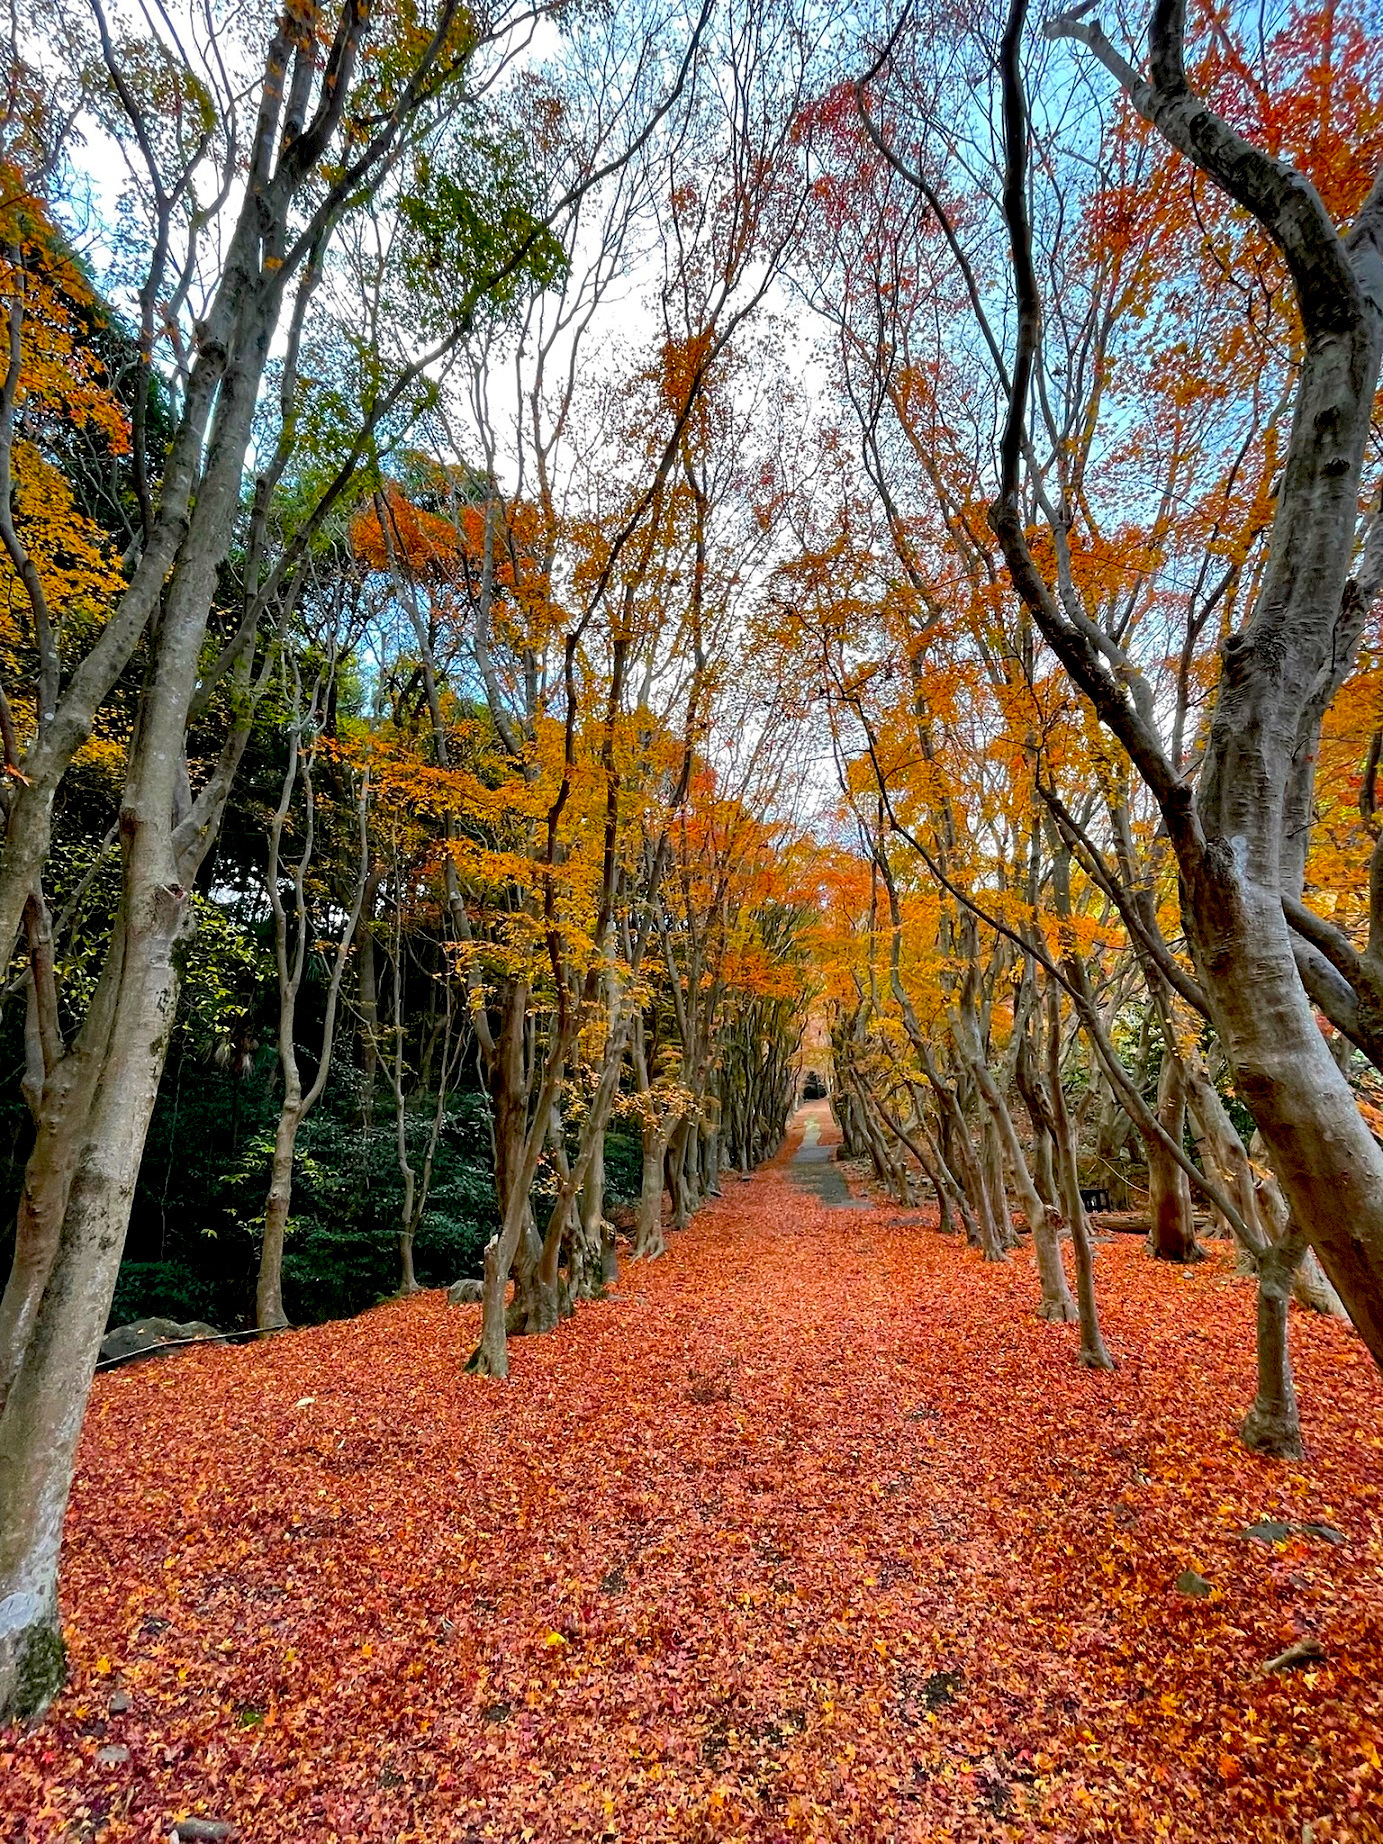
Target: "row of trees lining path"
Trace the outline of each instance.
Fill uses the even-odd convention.
[[[1376,1412],[1376,1381],[1361,1342],[1318,1315],[1301,1322],[1298,1369],[1318,1412],[1310,1461],[1286,1470],[1242,1450],[1231,1425],[1251,1360],[1219,1335],[1225,1312],[1251,1288],[1224,1257],[1172,1274],[1125,1238],[1099,1247],[1112,1376],[1073,1364],[1077,1328],[1034,1318],[1032,1253],[991,1265],[935,1230],[935,1212],[828,1207],[800,1182],[795,1133],[778,1162],[701,1212],[660,1262],[631,1268],[611,1297],[552,1335],[515,1346],[513,1386],[502,1390],[461,1373],[480,1313],[432,1291],[347,1321],[242,1348],[208,1348],[97,1379],[70,1513],[71,1688],[42,1728],[0,1746],[0,1836],[166,1836],[185,1817],[259,1840],[393,1836],[883,1841],[1061,1835],[1208,1841],[1376,1837],[1383,1595],[1380,1455],[1358,1433]],[[1264,1667],[1306,1637],[1309,1657],[1295,1669]]]
[[[266,1336],[458,1273],[483,1304],[467,1370],[504,1380],[515,1337],[554,1334],[616,1281],[615,1166],[640,1261],[779,1145],[809,1008],[829,1045],[843,1131],[902,1207],[928,1197],[988,1264],[1036,1265],[1035,1318],[1079,1327],[1073,1363],[1117,1379],[1121,1360],[1087,1193],[1093,1168],[1148,1208],[1152,1254],[1179,1269],[1227,1230],[1253,1280],[1254,1380],[1235,1417],[1244,1445],[1288,1463],[1307,1454],[1289,1300],[1341,1321],[1383,1365],[1383,856],[1377,794],[1382,745],[1383,34],[1359,0],[1205,17],[1165,0],[1116,44],[1085,6],[1039,19],[1019,0],[957,16],[755,0],[627,7],[298,4],[252,17],[211,7],[191,38],[175,8],[39,4],[10,25],[0,128],[0,813],[8,1260],[0,1317],[0,1721],[40,1715],[65,1678],[59,1557],[82,1420],[101,1340],[122,1298],[207,1289]]]

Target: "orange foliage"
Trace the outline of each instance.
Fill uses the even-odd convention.
[[[395,486],[387,485],[378,496],[384,508],[372,501],[351,522],[350,539],[353,550],[372,570],[388,571],[394,564],[412,576],[450,581],[455,574],[461,549],[456,523],[450,516],[442,516],[420,508]]]
[[[1098,1378],[1070,1362],[1075,1329],[1037,1323],[1030,1255],[988,1266],[912,1219],[824,1209],[777,1170],[709,1209],[661,1261],[553,1335],[515,1346],[516,1386],[502,1390],[460,1375],[476,1314],[429,1295],[261,1345],[199,1351],[97,1380],[73,1502],[67,1580],[73,1684],[43,1729],[0,1743],[0,1836],[15,1841],[98,1832],[110,1844],[164,1836],[185,1813],[232,1820],[243,1839],[647,1840],[649,1844],[1107,1839],[1222,1844],[1376,1841],[1383,1802],[1383,1449],[1376,1434],[1379,1384],[1362,1347],[1333,1322],[1293,1317],[1312,1455],[1285,1471],[1238,1448],[1230,1408],[1250,1391],[1252,1288],[1220,1258],[1173,1276],[1126,1243],[1100,1252],[1106,1331],[1121,1368]],[[1264,1663],[1304,1634],[1319,1640],[1321,1660],[1270,1674]],[[1291,1527],[1278,1542],[1241,1534],[1266,1518]],[[1204,1598],[1177,1589],[1186,1570],[1209,1584]]]
[[[23,432],[43,423],[62,424],[97,435],[112,456],[126,453],[130,442],[127,418],[91,342],[83,316],[95,306],[88,279],[12,162],[0,159],[0,297],[6,322],[13,298],[22,300],[18,434],[11,457],[16,529],[35,566],[63,647],[74,629],[99,624],[124,582],[115,546],[98,524],[78,507],[70,482]],[[33,646],[29,597],[6,552],[0,551],[0,660],[7,678],[25,680],[24,652]],[[22,691],[17,702],[27,715],[28,701]]]

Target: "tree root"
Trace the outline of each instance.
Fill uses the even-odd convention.
[[[1117,1370],[1116,1362],[1105,1349],[1091,1349],[1083,1346],[1078,1354],[1078,1362],[1082,1367],[1100,1371],[1113,1372]]]
[[[1251,1451],[1275,1458],[1296,1459],[1304,1457],[1305,1447],[1296,1415],[1256,1400],[1240,1426],[1240,1437],[1245,1447]]]
[[[487,1352],[483,1338],[472,1352],[464,1367],[466,1374],[502,1379],[507,1378],[509,1371],[507,1353],[501,1353],[498,1358]]]
[[[1037,1316],[1040,1320],[1055,1323],[1075,1323],[1080,1315],[1074,1301],[1068,1300],[1043,1300],[1038,1307]]]

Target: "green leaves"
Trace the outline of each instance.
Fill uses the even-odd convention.
[[[199,1050],[218,1050],[254,1002],[260,988],[274,979],[274,959],[258,933],[245,926],[224,908],[197,894],[192,899],[197,926],[182,948],[182,990],[179,1020]]]
[[[401,267],[424,315],[419,329],[435,336],[470,318],[502,318],[528,291],[549,286],[562,274],[567,259],[560,241],[547,226],[542,183],[530,165],[518,135],[484,119],[453,129],[443,143],[416,156],[408,187],[397,202],[403,230]]]

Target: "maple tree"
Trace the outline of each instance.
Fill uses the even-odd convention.
[[[1102,1094],[1144,1143],[1154,1252],[1196,1260],[1195,1204],[1236,1235],[1258,1276],[1259,1395],[1244,1430],[1253,1443],[1290,1453],[1300,1441],[1286,1355],[1286,1294],[1341,1310],[1306,1245],[1313,1242],[1347,1293],[1368,1237],[1329,1252],[1341,1222],[1330,1187],[1295,1205],[1268,1118],[1252,1155],[1225,1102],[1256,1104],[1223,1004],[1260,1005],[1256,979],[1206,972],[1193,915],[1186,840],[1168,813],[1168,788],[1206,786],[1222,646],[1269,590],[1288,416],[1304,350],[1286,251],[1266,247],[1243,211],[1184,163],[1176,134],[1096,27],[1050,25],[1048,43],[1085,39],[1137,104],[1143,123],[1103,93],[1093,115],[1031,128],[1023,81],[1047,99],[1074,71],[1057,53],[1029,78],[1024,12],[966,25],[899,18],[883,34],[863,81],[830,91],[812,113],[823,164],[807,282],[834,335],[837,387],[860,442],[865,480],[848,477],[830,449],[834,508],[813,508],[808,546],[784,578],[842,751],[842,783],[870,875],[869,918],[837,1029],[837,1059],[848,1064],[846,1120],[900,1196],[913,1160],[993,1259],[1010,1240],[1008,1185],[1046,1257],[1042,1309],[1063,1317],[1069,1302],[1045,1222],[1051,1212],[1073,1233],[1087,1362],[1102,1362],[1063,1078],[1032,1038],[1056,994],[1079,1028],[1058,1059],[1085,1097]],[[1299,12],[1255,52],[1216,14],[1193,79],[1247,133],[1298,157],[1337,218],[1359,207],[1378,165],[1370,78],[1377,37],[1333,9]],[[1369,1077],[1327,1046],[1306,994],[1367,1053],[1367,1027],[1322,966],[1321,933],[1294,905],[1312,834],[1315,742],[1293,744],[1284,884],[1302,1054],[1313,1066],[1311,1105],[1330,1092],[1368,1135]],[[1334,679],[1312,692],[1324,712],[1339,689],[1374,590],[1376,524],[1359,526]],[[1156,1052],[1154,1097],[1115,1042],[1132,1009]],[[1176,93],[1182,14],[1163,8],[1152,19]],[[897,888],[909,853],[922,860],[922,905],[906,912]],[[1040,151],[1031,201],[1017,209],[1029,134]],[[1012,1130],[1019,1095],[1032,1127],[1032,1155]],[[920,1077],[936,1099],[935,1133],[917,1096]],[[911,964],[930,989],[925,1007],[903,976]],[[991,123],[1003,129],[1009,164],[995,163]],[[1314,108],[1299,107],[1309,67]],[[1005,355],[1016,330],[1019,371]]]
[[[51,9],[51,69],[13,36],[0,138],[0,644],[5,988],[17,1232],[0,1318],[0,1724],[0,1827],[361,1836],[424,1828],[539,1837],[1274,1836],[1365,1844],[1378,1783],[1375,1400],[1383,1288],[1378,484],[1383,36],[1354,0],[1302,0],[1271,15],[1153,0],[1145,53],[1117,49],[1088,5],[1036,22],[1023,0],[940,13],[716,0],[665,9],[304,6],[182,24],[92,2],[90,19]],[[174,1322],[171,1365],[90,1384],[105,1324],[177,1305],[274,1338],[220,1351]],[[69,192],[94,140],[125,164],[118,211],[83,255]],[[807,1069],[831,1100],[792,1131]]]
[[[291,1210],[293,1164],[298,1132],[325,1089],[330,1074],[337,1013],[349,957],[361,920],[370,867],[368,767],[359,770],[353,803],[356,817],[355,862],[344,892],[336,893],[342,910],[325,924],[336,938],[324,940],[321,922],[311,927],[307,878],[320,870],[314,863],[318,828],[325,824],[315,776],[319,757],[332,755],[321,736],[324,708],[333,692],[340,645],[350,645],[349,632],[313,636],[319,653],[314,680],[305,695],[301,662],[290,660],[291,692],[286,700],[287,758],[281,795],[269,823],[265,883],[272,914],[278,993],[278,1049],[283,1089],[266,1200],[256,1300],[256,1322],[261,1331],[287,1326],[282,1297],[283,1244]],[[315,1077],[305,1087],[299,1063],[296,1023],[310,937],[315,953],[329,952],[331,962]],[[297,806],[293,860],[284,864],[285,827]]]
[[[1320,1035],[1296,966],[1283,900],[1294,902],[1321,715],[1349,670],[1363,614],[1373,600],[1373,560],[1366,546],[1359,575],[1354,569],[1360,476],[1377,383],[1378,351],[1369,302],[1375,282],[1376,191],[1335,203],[1358,220],[1344,236],[1305,170],[1284,181],[1284,167],[1201,101],[1185,74],[1185,12],[1174,6],[1155,9],[1150,32],[1150,76],[1140,77],[1087,26],[1053,27],[1091,45],[1166,140],[1253,214],[1277,243],[1291,277],[1302,336],[1293,418],[1258,596],[1246,626],[1224,641],[1222,672],[1194,787],[1157,737],[1148,690],[1135,671],[1128,694],[1115,689],[1091,636],[1058,607],[1022,531],[1017,482],[1038,299],[1019,194],[1025,112],[1016,56],[1025,16],[1016,10],[1007,30],[1004,82],[1008,143],[1006,219],[1014,253],[1020,332],[994,525],[1024,604],[1074,679],[1121,741],[1159,802],[1186,892],[1183,913],[1208,1005],[1274,1160],[1301,1235],[1315,1246],[1374,1352],[1380,1352],[1380,1261],[1366,1199],[1379,1174],[1377,1147]],[[1315,621],[1295,629],[1297,651],[1283,660],[1277,624],[1310,607]],[[1348,1232],[1339,1225],[1340,1188],[1367,1172],[1361,1195]],[[1353,413],[1331,438],[1320,419],[1333,421],[1342,392]],[[1288,197],[1304,199],[1306,222],[1299,225]],[[1242,973],[1252,966],[1254,992],[1247,1002]]]
[[[95,635],[69,624],[65,659],[34,601],[38,696],[18,773],[8,778],[0,921],[7,957],[25,912],[39,916],[56,799],[65,775],[137,649],[147,649],[145,680],[119,800],[122,892],[93,999],[68,1045],[47,1028],[37,1123],[5,1304],[1,1310],[0,1709],[40,1708],[62,1677],[55,1568],[81,1404],[116,1280],[120,1251],[177,1004],[180,941],[190,922],[189,889],[214,842],[265,684],[275,636],[303,591],[321,537],[370,457],[425,407],[435,371],[486,313],[501,313],[561,263],[551,224],[632,150],[602,121],[572,182],[549,197],[499,135],[489,167],[473,163],[486,105],[458,106],[466,72],[484,66],[494,82],[517,54],[516,17],[501,13],[480,32],[447,0],[434,14],[290,8],[247,39],[217,26],[190,65],[175,22],[161,15],[141,38],[97,6],[91,19],[50,18],[64,105],[57,123],[98,125],[126,155],[139,336],[130,423],[137,518],[122,580]],[[413,261],[413,185],[427,185],[468,232],[457,263]],[[368,208],[400,224],[407,296],[354,260],[348,230]],[[375,339],[343,338],[348,363],[313,376],[311,355],[339,333],[362,299]],[[165,448],[152,446],[148,400],[156,372],[175,398]],[[241,491],[260,404],[276,404],[248,505]],[[683,46],[682,69],[647,105],[633,142],[676,103],[692,53]],[[189,761],[189,728],[211,710],[221,722],[200,774]],[[23,301],[17,290],[9,303],[11,396],[21,388]],[[30,947],[41,1022],[51,1025],[42,923]],[[284,354],[267,393],[269,354],[282,322]],[[235,547],[238,581],[223,599],[221,575]],[[16,42],[9,63],[22,86],[31,73]],[[9,551],[32,596],[36,573]]]

